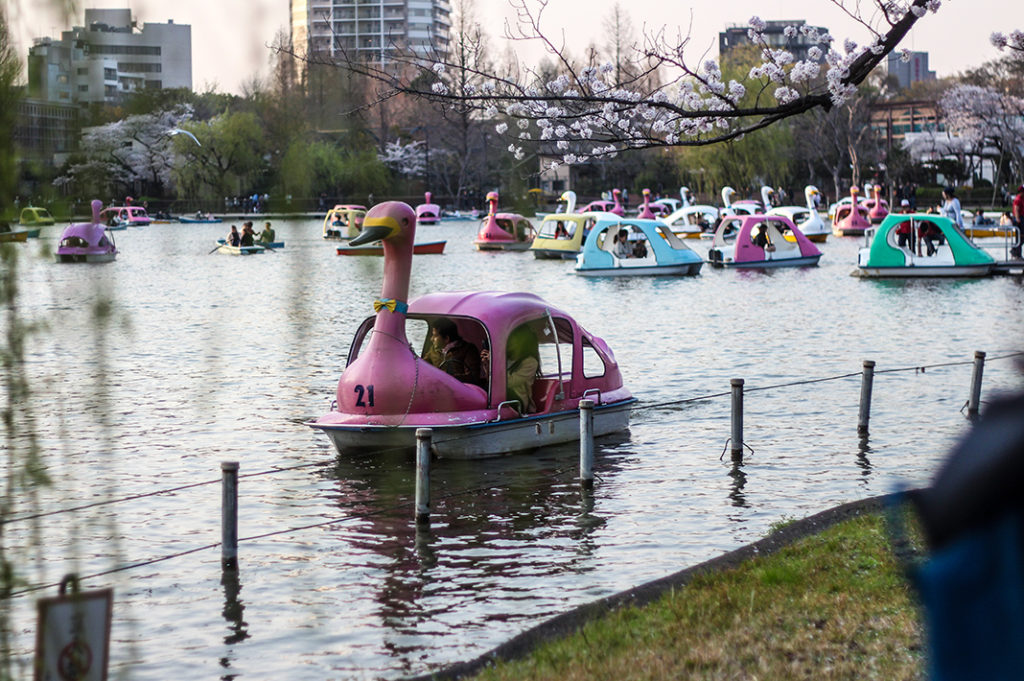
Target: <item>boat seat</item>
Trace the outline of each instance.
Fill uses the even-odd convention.
[[[552,405],[555,397],[558,391],[559,381],[554,378],[536,378],[532,388],[533,399],[535,407],[535,413],[540,413],[550,411]]]

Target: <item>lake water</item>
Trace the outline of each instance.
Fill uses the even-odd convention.
[[[569,261],[536,261],[529,253],[483,253],[473,250],[474,222],[451,222],[420,228],[420,239],[448,238],[446,253],[415,258],[411,296],[446,289],[528,290],[569,312],[613,347],[637,404],[629,433],[599,443],[593,495],[579,492],[576,445],[481,462],[435,461],[431,527],[418,534],[413,521],[413,455],[340,460],[324,435],[300,424],[327,411],[355,328],[380,292],[382,259],[337,257],[316,220],[275,221],[283,251],[245,258],[208,253],[230,225],[157,225],[114,233],[122,253],[108,266],[59,265],[40,253],[59,230],[21,247],[19,307],[24,319],[47,326],[29,340],[26,369],[33,393],[30,409],[53,485],[39,492],[38,509],[51,512],[109,499],[138,498],[8,525],[4,537],[31,584],[56,584],[69,571],[85,577],[83,588],[114,587],[111,672],[132,680],[266,678],[298,680],[397,678],[470,658],[567,609],[682,569],[759,538],[778,520],[806,516],[837,504],[926,482],[969,423],[960,411],[969,396],[973,351],[987,351],[983,398],[1022,386],[1015,363],[1003,357],[1022,349],[1021,279],[885,282],[850,277],[861,240],[829,238],[819,267],[761,273],[705,268],[697,278],[577,279]],[[221,577],[220,542],[220,462],[240,462],[240,568],[236,580]],[[728,396],[694,399],[728,392],[733,377],[746,379],[745,438],[751,450],[740,467],[722,455],[730,433]],[[861,364],[867,358],[877,361],[870,437],[862,441],[856,430]],[[32,653],[35,598],[56,593],[52,588],[14,599],[22,661]],[[850,374],[846,379],[773,387]],[[106,576],[88,577],[126,565],[136,566]],[[160,495],[140,495],[213,481]]]

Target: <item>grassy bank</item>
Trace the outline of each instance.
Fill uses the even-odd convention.
[[[473,678],[482,680],[550,679],[560,681],[598,681],[692,679],[922,679],[924,664],[921,622],[909,587],[891,553],[882,516],[869,512],[799,540],[773,554],[746,560],[733,568],[700,575],[643,607],[622,607],[584,625],[577,633],[542,644],[525,658],[492,666]]]

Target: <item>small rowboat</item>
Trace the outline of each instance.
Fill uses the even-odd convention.
[[[0,242],[26,242],[30,235],[30,230],[24,229],[11,229],[8,223],[0,222]]]
[[[384,256],[384,250],[382,245],[365,245],[361,246],[341,246],[336,249],[338,255],[361,256]],[[417,243],[413,245],[413,254],[442,254],[446,243],[445,239],[441,241],[437,241]]]
[[[215,250],[219,253],[231,255],[251,255],[264,253],[266,249],[262,246],[258,245],[248,246],[231,246],[223,239],[218,239],[218,246]]]
[[[207,215],[202,217],[188,216],[182,216],[178,218],[178,222],[188,224],[206,224],[221,223],[223,219]]]

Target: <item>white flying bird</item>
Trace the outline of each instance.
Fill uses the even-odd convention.
[[[178,128],[167,130],[166,135],[173,136],[178,134],[182,134],[186,135],[194,141],[198,146],[202,146],[198,139],[190,132],[186,130]]]

